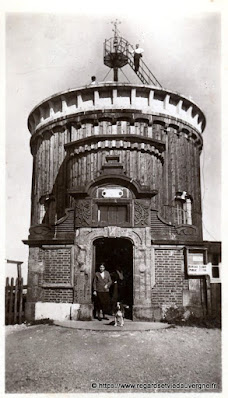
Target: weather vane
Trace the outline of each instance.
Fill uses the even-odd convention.
[[[117,26],[119,24],[121,24],[121,20],[120,22],[117,18],[115,21],[111,21],[111,22],[114,26],[114,29],[111,30],[114,32],[114,37],[117,37],[119,32]]]

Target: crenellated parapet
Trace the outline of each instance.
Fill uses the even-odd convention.
[[[99,111],[104,112],[115,110],[133,111],[134,113],[145,114],[167,117],[174,122],[187,124],[197,132],[202,133],[205,127],[205,119],[204,115],[198,106],[189,99],[179,94],[163,89],[152,86],[125,84],[119,83],[103,83],[92,86],[90,85],[77,89],[73,89],[54,95],[43,101],[33,109],[29,116],[28,125],[30,131],[32,135],[41,129],[43,130],[50,125],[60,124],[76,117],[76,122],[82,122],[85,117],[91,118],[92,124],[96,119],[99,120]],[[96,116],[89,116],[93,111]],[[86,111],[86,115],[81,113]]]

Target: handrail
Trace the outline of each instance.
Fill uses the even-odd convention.
[[[135,72],[134,65],[134,48],[128,41],[121,37],[113,37],[105,40],[104,47],[104,56],[108,55],[109,53],[114,52],[121,53],[127,56],[128,60],[128,63],[130,66],[132,68],[143,84],[151,84],[160,86],[162,89],[162,86],[155,76],[148,67],[143,60],[140,60],[139,70]],[[131,50],[128,50],[130,46]]]
[[[149,84],[151,82],[152,84],[159,85],[162,89],[162,85],[160,83],[148,67],[142,59],[140,61],[139,69],[138,73],[136,72],[135,72],[143,83],[145,83]],[[129,43],[128,43],[131,48],[133,52],[131,53],[129,50],[129,57],[131,54],[131,60],[130,58],[131,63],[131,65],[129,61],[130,66],[133,68],[134,65],[133,58],[134,47]],[[145,76],[145,74],[148,79],[147,81],[145,77]]]

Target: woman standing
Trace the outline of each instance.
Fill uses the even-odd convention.
[[[109,313],[110,309],[110,302],[109,289],[112,283],[112,281],[109,272],[105,270],[105,268],[104,264],[100,264],[99,271],[95,273],[95,275],[93,283],[93,287],[94,291],[93,293],[97,298],[97,302],[98,318],[99,322],[101,319],[100,314],[101,309],[103,314],[103,319],[107,320],[109,319],[105,317],[105,314]]]

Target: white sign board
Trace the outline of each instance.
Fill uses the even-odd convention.
[[[105,188],[102,192],[102,197],[109,198],[121,198],[123,195],[123,190],[117,188],[113,188],[109,189]]]
[[[207,264],[204,264],[204,254],[202,253],[193,253],[189,252],[188,255],[188,263],[187,265],[188,275],[208,275],[208,269]]]

